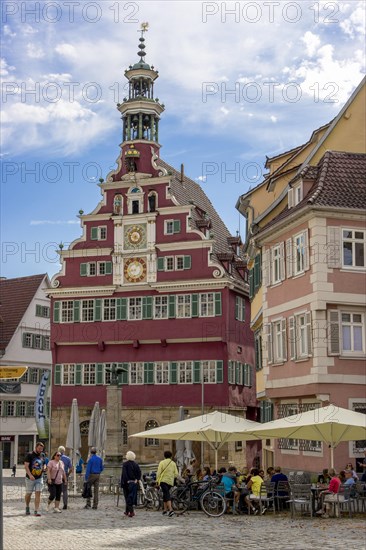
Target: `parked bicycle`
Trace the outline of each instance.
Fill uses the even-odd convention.
[[[209,481],[196,481],[183,485],[175,487],[171,492],[172,506],[175,513],[179,515],[184,513],[192,507],[199,505],[206,515],[213,517],[218,517],[224,514],[226,510],[226,501],[224,497],[216,488],[217,480],[213,479]]]
[[[136,507],[141,508],[145,507],[145,508],[153,510],[159,510],[163,505],[162,493],[160,489],[157,485],[156,481],[147,478],[144,482],[140,481],[137,496],[137,502]]]

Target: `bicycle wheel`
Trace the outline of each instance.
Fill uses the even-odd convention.
[[[209,516],[214,517],[218,517],[224,514],[226,507],[226,502],[224,497],[220,494],[214,491],[208,491],[201,497],[200,502],[201,507],[204,512]]]
[[[189,490],[187,490],[176,487],[175,490],[172,490],[171,497],[172,507],[174,511],[177,515],[181,514],[185,512],[189,509],[190,503],[190,494]]]
[[[145,497],[145,505],[147,509],[156,510],[156,511],[160,509],[160,502],[159,495],[156,489],[150,488],[146,490]]]
[[[138,508],[142,508],[146,506],[146,498],[145,493],[141,492],[143,491],[138,491],[136,496],[136,500],[135,507]]]

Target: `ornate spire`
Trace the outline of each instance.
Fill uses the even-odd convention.
[[[149,24],[148,22],[144,22],[142,23],[141,24],[141,29],[137,32],[141,32],[141,36],[139,40],[140,44],[139,45],[139,51],[137,52],[141,59],[141,62],[145,62],[145,58],[146,52],[143,50],[145,50],[145,46],[144,41],[145,43],[144,35],[148,30]]]

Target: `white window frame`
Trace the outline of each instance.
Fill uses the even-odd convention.
[[[281,318],[279,319],[275,319],[271,321],[272,335],[272,363],[277,364],[284,363],[287,359],[287,350],[285,347],[287,342],[286,333],[286,318]]]
[[[117,308],[116,299],[114,298],[105,298],[107,299],[103,299],[102,308],[103,308],[103,312],[102,317],[103,321],[114,321],[116,320],[117,312]],[[113,311],[115,313],[112,315]],[[107,306],[106,302],[108,302]]]
[[[163,361],[161,362],[155,362],[154,367],[154,382],[155,384],[164,385],[168,385],[169,383],[169,374],[170,366],[169,362]]]
[[[105,261],[100,261],[102,262],[97,262],[97,274],[98,276],[102,276],[106,275],[106,266],[107,262]]]
[[[110,385],[111,379],[111,371],[106,369],[111,369],[112,367],[112,363],[105,363],[103,371],[104,385]]]
[[[6,404],[6,416],[11,417],[16,416],[16,401],[7,401]]]
[[[191,361],[181,361],[177,363],[178,369],[178,374],[177,378],[178,384],[186,385],[187,384],[192,384],[193,382],[193,362]]]
[[[175,256],[175,270],[179,271],[184,270],[184,255],[179,255]],[[179,264],[179,263],[181,263],[180,267]]]
[[[142,297],[131,297],[129,298],[128,299],[128,320],[142,320]]]
[[[284,273],[285,269],[284,262],[284,243],[279,243],[272,247],[270,252],[271,266],[270,270],[271,278],[271,285],[275,285],[281,283],[284,279]]]
[[[60,323],[69,323],[74,321],[74,302],[71,300],[63,300],[65,301],[61,301],[60,314]]]
[[[174,233],[174,219],[164,220],[164,235],[173,235]]]
[[[311,312],[307,311],[303,311],[299,312],[295,312],[293,316],[289,317],[289,333],[290,355],[291,360],[299,360],[299,361],[308,359],[312,354],[312,331]]]
[[[81,318],[82,322],[94,322],[94,300],[92,299],[84,299],[82,300],[81,301]]]
[[[28,383],[33,384],[39,384],[39,369],[35,368],[31,368],[30,371],[30,377],[29,375],[30,382]]]
[[[18,416],[22,417],[26,417],[27,415],[27,402],[22,400],[18,402],[18,408],[19,414]]]
[[[302,181],[300,181],[300,182],[292,187],[293,191],[293,206],[295,206],[301,202],[303,198],[303,188]]]
[[[32,348],[33,342],[32,333],[27,333],[29,332],[25,333],[25,337],[23,341],[24,341],[23,347],[28,348]]]
[[[175,270],[175,265],[174,256],[165,256],[164,259],[164,271],[170,272]]]
[[[62,367],[62,385],[75,385],[75,364],[64,364]]]
[[[294,276],[299,275],[305,273],[305,269],[306,257],[305,259],[306,251],[306,242],[305,233],[302,232],[295,236],[294,236],[293,240],[294,262]]]
[[[176,295],[176,318],[190,318],[192,315],[192,296],[189,294],[179,294],[181,295]]]
[[[107,238],[107,226],[98,226],[98,240],[106,240]]]
[[[132,362],[129,366],[129,384],[132,385],[143,385],[144,383],[144,363],[140,362]]]
[[[340,345],[341,356],[346,356],[363,357],[365,354],[365,315],[361,312],[340,310],[339,316],[340,324],[340,339],[341,347]],[[355,340],[354,331],[355,328],[361,328],[362,350],[354,350],[354,344]],[[344,334],[343,327],[350,327],[350,332],[351,350],[344,350]],[[343,315],[349,315],[351,320],[348,322],[343,320]],[[357,322],[352,319],[355,315],[359,316],[361,320]]]
[[[201,293],[203,294],[199,294],[199,316],[202,317],[214,317],[215,315],[215,297],[214,293]]]
[[[216,378],[217,372],[217,362],[214,360],[203,360],[205,361],[201,361],[201,372],[203,372],[203,380],[204,384],[216,384],[217,376]]]
[[[341,245],[342,255],[342,268],[352,270],[365,270],[366,266],[366,230],[359,228],[349,228],[341,227],[341,237],[342,241]],[[356,246],[362,244],[363,242],[363,251],[364,265],[358,267],[355,263],[356,256],[355,252]],[[351,243],[352,248],[351,257],[352,261],[351,265],[345,263],[344,260],[345,255],[344,253],[345,251],[344,247],[345,243]],[[344,232],[352,232],[352,237],[344,237]],[[356,238],[356,233],[362,233],[364,238]]]
[[[168,307],[168,298],[167,294],[162,296],[155,296],[154,299],[154,319],[167,319],[169,314]]]
[[[83,385],[88,386],[92,386],[96,385],[96,364],[94,363],[87,363],[83,365],[83,370],[82,375]]]

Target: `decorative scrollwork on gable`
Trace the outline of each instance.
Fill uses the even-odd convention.
[[[164,176],[168,175],[168,173],[166,169],[158,165],[156,161],[159,159],[159,158],[155,151],[153,147],[151,147],[151,153],[152,155],[151,160],[151,164],[154,169],[158,171],[158,175],[160,176]]]

